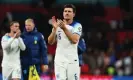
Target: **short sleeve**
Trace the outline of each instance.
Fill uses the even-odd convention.
[[[80,37],[82,34],[82,25],[80,23],[76,23],[74,26],[73,30],[73,34],[78,34]]]

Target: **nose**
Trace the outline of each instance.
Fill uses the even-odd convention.
[[[68,14],[70,12],[67,11],[66,13]]]

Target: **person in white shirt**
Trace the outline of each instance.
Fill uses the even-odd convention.
[[[20,31],[19,26],[19,22],[15,21],[12,21],[10,24],[10,32],[5,34],[2,38],[1,43],[3,51],[3,55],[2,66],[2,72],[3,80],[20,80],[21,78],[21,71],[20,56],[20,50],[24,50],[26,49],[25,44],[24,44],[22,39],[20,37],[21,32]]]
[[[55,74],[56,80],[79,80],[80,71],[79,67],[78,50],[77,48],[78,44],[82,31],[82,25],[80,23],[73,20],[74,17],[76,12],[75,6],[71,4],[68,4],[64,6],[63,16],[64,18],[63,20],[59,19],[56,20],[55,17],[52,17],[52,24],[53,28],[52,32],[48,38],[48,43],[52,45],[53,44],[57,41],[57,45],[54,63],[55,70]]]

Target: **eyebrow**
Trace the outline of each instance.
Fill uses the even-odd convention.
[[[14,26],[18,26],[20,25],[16,25]]]

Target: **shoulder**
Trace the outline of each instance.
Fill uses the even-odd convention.
[[[44,39],[44,37],[42,33],[41,32],[37,32],[37,36]]]
[[[76,21],[75,20],[75,25],[81,25],[81,23]]]
[[[84,37],[83,39],[81,36],[80,41],[85,42]]]
[[[82,25],[78,22],[76,22],[75,25],[75,27],[82,27]]]
[[[10,39],[10,35],[9,37],[6,33],[2,38],[2,40],[9,40]]]
[[[75,21],[71,24],[69,25],[73,27],[75,28],[76,27],[82,27],[81,23],[80,23],[76,21]]]

